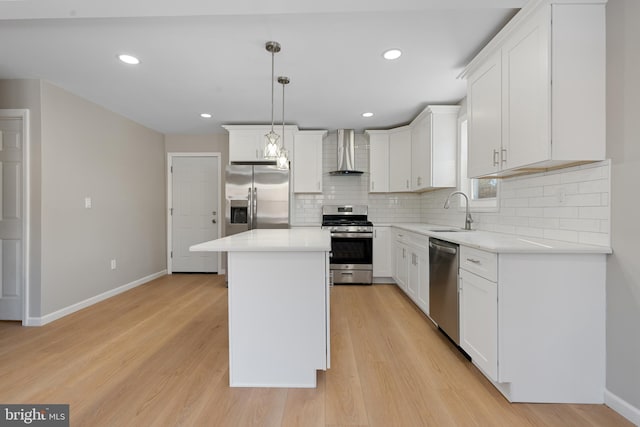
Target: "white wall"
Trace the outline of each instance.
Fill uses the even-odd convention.
[[[42,254],[41,315],[45,316],[166,269],[165,172],[164,136],[46,82],[41,82],[42,164],[42,208]],[[93,208],[84,209],[84,197],[91,197]],[[110,270],[110,259],[117,259],[117,270]]]
[[[611,174],[612,184],[612,227],[611,240],[614,253],[607,260],[607,389],[612,393],[635,408],[635,422],[640,424],[640,317],[640,272],[639,251],[640,231],[638,189],[640,181],[640,139],[638,129],[638,122],[640,115],[640,32],[640,3],[636,0],[609,0],[607,7],[607,154],[612,160]]]

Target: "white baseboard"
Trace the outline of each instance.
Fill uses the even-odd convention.
[[[626,401],[609,391],[605,389],[605,404],[612,409],[636,425],[640,427],[640,408],[635,407]]]
[[[25,326],[42,326],[56,320],[97,303],[119,294],[134,288],[162,276],[167,274],[167,270],[162,270],[162,271],[149,275],[119,287],[74,304],[41,317],[30,317],[28,318]]]

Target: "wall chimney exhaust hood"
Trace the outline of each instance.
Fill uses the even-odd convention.
[[[364,173],[361,171],[355,170],[355,137],[353,129],[337,129],[337,170],[330,172],[331,175],[360,175]]]

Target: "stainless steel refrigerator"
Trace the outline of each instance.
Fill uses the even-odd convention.
[[[270,229],[289,228],[289,170],[281,170],[272,165],[254,164],[234,164],[228,166],[226,170],[226,193],[225,232],[227,236],[250,230],[263,228]]]

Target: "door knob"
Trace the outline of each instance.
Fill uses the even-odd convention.
[[[213,224],[217,223],[216,220],[217,219],[212,219],[212,223],[215,223]]]

